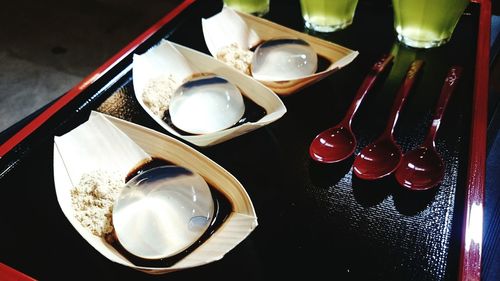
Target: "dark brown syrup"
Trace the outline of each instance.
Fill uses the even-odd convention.
[[[151,267],[155,268],[170,267],[194,251],[197,247],[205,242],[224,222],[232,211],[232,206],[228,198],[220,191],[209,183],[209,187],[214,201],[214,213],[213,218],[208,228],[196,242],[183,251],[175,255],[160,259],[147,259],[136,256],[126,250],[119,241],[114,231],[105,235],[105,240],[126,259],[136,266]],[[126,180],[127,181],[140,174],[150,169],[161,166],[168,165],[172,165],[172,163],[164,159],[157,157],[153,157],[152,160],[140,164],[128,173]]]
[[[332,63],[329,59],[325,58],[325,57],[318,54],[317,56],[318,58],[317,65],[317,69],[316,73],[318,73],[326,70]]]
[[[127,182],[134,177],[141,174],[146,171],[156,167],[168,165],[174,165],[173,163],[169,161],[162,158],[156,157],[152,157],[152,159],[139,164],[133,169],[128,173],[125,179],[125,182]]]

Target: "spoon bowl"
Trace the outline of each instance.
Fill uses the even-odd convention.
[[[402,157],[402,153],[400,148],[391,136],[385,136],[385,135],[365,147],[355,159],[353,168],[354,172],[359,178],[367,180],[378,179],[386,176],[392,173],[398,166]]]
[[[422,146],[405,154],[401,163],[395,174],[397,181],[403,186],[412,190],[426,190],[436,185],[441,182],[444,176],[444,165],[443,161],[437,152],[433,147],[424,147]]]
[[[450,68],[446,78],[438,101],[436,107],[433,120],[427,136],[422,145],[415,149],[406,153],[403,157],[400,167],[396,170],[395,177],[399,184],[411,190],[427,190],[436,186],[441,182],[444,177],[444,163],[435,148],[435,139],[449,99],[455,88],[462,71],[462,67],[455,66]]]
[[[391,111],[387,127],[380,137],[370,144],[365,147],[355,158],[353,165],[354,174],[361,179],[370,180],[375,180],[387,176],[396,170],[402,157],[402,152],[393,137],[393,133],[399,114],[414,83],[417,75],[423,64],[423,60],[415,60],[410,66],[408,70],[404,81],[398,92]]]
[[[311,143],[309,149],[310,157],[314,160],[323,163],[335,163],[346,159],[354,153],[357,143],[355,136],[351,128],[351,122],[355,113],[359,107],[363,99],[370,89],[374,86],[375,82],[379,75],[393,59],[393,55],[384,55],[375,63],[358,90],[354,99],[350,107],[343,120],[336,125],[323,131],[316,136]]]
[[[344,160],[353,154],[356,146],[356,139],[350,127],[341,124],[339,125],[328,129],[324,131],[315,138],[312,141],[309,152],[311,157],[318,162],[332,163]]]

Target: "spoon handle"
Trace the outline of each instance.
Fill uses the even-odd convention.
[[[437,102],[431,126],[428,134],[424,142],[424,146],[434,146],[435,138],[450,97],[452,93],[453,93],[460,78],[463,68],[459,66],[454,66],[450,68],[443,85],[438,102]]]
[[[384,54],[372,67],[370,71],[367,75],[357,91],[354,99],[345,116],[344,121],[350,125],[351,122],[355,113],[359,107],[363,99],[368,92],[374,85],[377,79],[380,75],[379,74],[383,72],[393,59],[395,57],[391,54]]]
[[[385,134],[389,134],[392,135],[395,126],[399,115],[399,113],[403,106],[406,100],[406,98],[411,90],[414,83],[417,75],[421,68],[423,64],[423,60],[414,60],[408,70],[405,79],[398,92],[393,105],[390,115],[386,130],[385,129]]]

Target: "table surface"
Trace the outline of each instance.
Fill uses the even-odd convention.
[[[361,52],[353,63],[324,80],[282,100],[289,110],[283,118],[265,128],[213,147],[197,149],[223,166],[242,182],[254,202],[259,218],[259,226],[250,237],[219,261],[213,264],[172,274],[172,278],[183,280],[206,275],[219,278],[222,272],[243,274],[243,279],[255,280],[272,277],[313,276],[332,275],[347,279],[369,278],[376,280],[455,280],[459,273],[462,215],[465,195],[471,120],[471,108],[474,85],[475,58],[479,11],[479,5],[472,4],[462,19],[451,42],[440,48],[429,50],[415,50],[399,45],[392,28],[392,14],[389,6],[371,1],[360,1],[353,25],[345,30],[330,34],[311,34]],[[448,177],[437,190],[417,196],[397,190],[391,180],[373,183],[362,182],[352,176],[350,161],[337,166],[319,166],[308,159],[306,147],[315,134],[340,120],[363,76],[377,57],[386,52],[395,53],[396,60],[385,80],[364,102],[353,124],[359,140],[357,152],[374,138],[383,126],[388,107],[409,63],[418,57],[426,61],[424,73],[398,124],[396,136],[404,150],[416,145],[426,131],[431,111],[447,69],[454,64],[466,65],[466,73],[460,89],[451,102],[438,139],[438,147],[446,159]],[[5,262],[36,278],[47,279],[77,271],[81,267],[70,259],[57,259],[63,269],[48,269],[48,262],[39,259],[53,247],[63,256],[81,252],[84,262],[103,271],[103,277],[154,278],[110,263],[82,240],[63,217],[54,198],[51,165],[39,165],[31,161],[51,159],[51,152],[43,149],[50,146],[51,140],[35,134],[35,139],[42,139],[41,144],[25,143],[28,152],[24,153],[23,144],[1,160],[5,168],[20,158],[9,172],[5,169],[0,181],[11,197],[26,196],[30,207],[7,219],[7,225],[15,229],[2,234],[1,253]],[[218,0],[207,4],[197,3],[156,33],[173,41],[207,53],[199,26],[199,18],[212,15],[221,9]],[[86,114],[119,88],[131,87],[126,83],[117,83],[101,92],[105,83],[119,71],[115,70],[86,89],[80,100],[76,99],[53,119],[66,119],[66,128],[82,122]],[[297,3],[274,1],[266,18],[304,32]],[[49,244],[65,241],[64,246],[43,246],[33,242],[20,243],[30,238],[29,227],[21,225],[20,219],[39,220],[34,226],[48,225],[59,234],[53,237],[50,229],[33,232]],[[25,185],[30,182],[22,176],[27,171],[31,171],[43,186],[30,195],[11,186],[18,181]],[[146,126],[162,130],[140,112],[135,116],[120,116]],[[157,39],[151,38],[135,51],[141,53]],[[87,105],[81,103],[97,91],[99,95]],[[78,277],[99,279],[89,271]],[[2,211],[6,211],[13,204],[4,204]],[[258,147],[261,153],[254,153],[253,147]],[[64,130],[47,130],[53,134]],[[55,127],[47,121],[45,127]],[[121,81],[128,81],[126,73]],[[75,114],[75,105],[81,105]],[[325,254],[331,259],[322,259]]]

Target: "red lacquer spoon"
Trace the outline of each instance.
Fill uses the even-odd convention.
[[[450,69],[443,85],[433,118],[432,124],[424,141],[421,146],[405,154],[402,159],[401,163],[395,173],[395,178],[399,184],[411,190],[426,190],[436,186],[442,181],[444,174],[444,164],[435,147],[435,138],[450,97],[453,92],[462,72],[462,67],[455,66]]]
[[[312,159],[324,163],[333,163],[341,161],[351,156],[355,149],[357,144],[356,140],[351,128],[351,123],[354,115],[368,91],[372,88],[380,74],[393,59],[393,55],[389,54],[390,55],[385,55],[374,64],[371,70],[367,75],[357,92],[355,97],[343,120],[335,126],[325,130],[317,135],[310,144],[309,153]]]
[[[398,119],[399,113],[402,108],[411,89],[416,79],[416,77],[423,64],[423,60],[416,60],[411,65],[406,75],[404,82],[399,90],[393,105],[386,129],[374,142],[366,146],[356,157],[353,164],[353,169],[356,176],[362,179],[369,180],[379,179],[395,171],[399,164],[402,157],[402,152],[393,137],[393,131]]]

